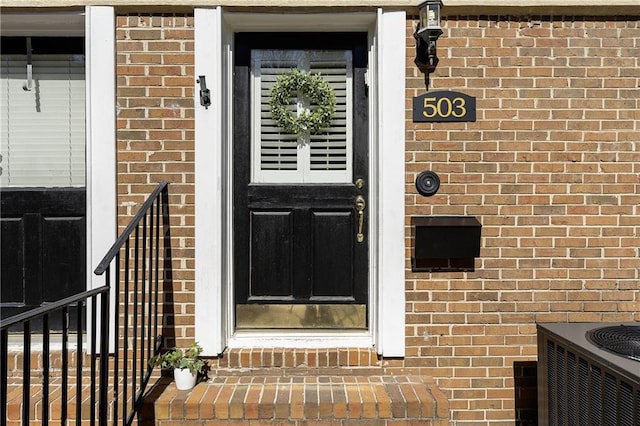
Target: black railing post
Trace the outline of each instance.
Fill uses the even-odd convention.
[[[120,367],[119,363],[120,357],[119,333],[120,315],[120,310],[116,309],[114,321],[114,364],[113,397],[113,426],[117,425],[119,396],[119,375]],[[119,272],[120,268],[120,252],[118,252],[112,264],[117,265],[116,272],[114,279],[114,290],[116,307],[120,307],[120,276]],[[111,282],[111,267],[108,268],[105,279]]]
[[[125,282],[124,285],[124,306],[123,310],[124,314],[124,325],[123,330],[128,331],[129,329],[129,312],[130,308],[129,303],[129,284],[130,278],[129,276],[130,272],[129,268],[130,256],[130,241],[128,238],[125,243],[124,277]],[[123,337],[123,354],[124,358],[123,379],[123,389],[122,418],[125,419],[128,413],[126,405],[128,400],[129,372],[129,368],[128,364],[129,360],[129,344],[126,333]]]
[[[49,358],[50,354],[50,342],[49,319],[49,314],[45,314],[43,317],[43,372],[44,370],[43,379],[43,386],[42,393],[43,397],[42,408],[42,418],[44,426],[48,425],[49,418],[49,378],[50,362]]]
[[[64,306],[61,311],[62,317],[62,387],[61,391],[62,395],[61,401],[68,401],[68,368],[69,370],[68,361],[68,331],[69,327],[68,306]],[[62,404],[61,409],[61,423],[66,423],[68,414],[67,404]]]
[[[107,397],[108,393],[109,345],[109,301],[110,297],[109,293],[102,294],[101,303],[100,321],[101,325],[100,348],[100,363],[99,396],[99,426],[107,426],[108,416],[108,401]],[[115,387],[117,384],[113,383]]]
[[[23,374],[22,419],[28,423],[30,420],[30,396],[31,386],[30,382],[31,360],[31,325],[30,321],[23,322],[23,349],[24,347],[23,356]]]
[[[154,290],[154,306],[153,311],[158,313],[159,287],[159,276],[160,240],[160,234],[161,230],[160,225],[160,212],[161,208],[164,204],[164,201],[159,201],[156,211],[156,218],[155,216],[156,223],[155,246],[156,244],[155,261]],[[149,334],[153,336],[152,342],[154,353],[156,349],[156,340],[158,333],[158,315],[154,315],[153,333]],[[166,190],[162,192],[160,200],[164,199]]]
[[[7,403],[8,381],[8,329],[3,328],[0,332],[0,426],[7,426]]]
[[[154,268],[153,260],[154,262],[154,255],[157,251],[157,247],[153,246],[155,245],[154,230],[156,236],[158,233],[157,221],[155,221],[157,201],[151,205],[151,209],[149,211],[149,275],[148,283],[149,287],[149,298],[147,302],[147,312],[153,312],[153,297],[155,293],[154,289],[153,274],[158,268],[157,262]],[[152,318],[149,318],[149,322],[147,324],[147,345],[146,350],[148,354],[151,354],[151,348],[152,336],[151,332]],[[149,369],[149,365],[145,365],[145,371]]]
[[[82,302],[78,301],[77,308],[76,317],[78,333],[77,332],[76,351],[76,424],[80,426],[82,419],[82,379],[83,357],[83,348],[82,339],[83,335],[80,331],[82,329],[82,321],[83,317],[82,312]]]
[[[162,233],[169,236],[169,212],[167,183],[162,182],[152,193],[126,227],[118,239],[107,253],[94,272],[101,276],[112,264],[122,268],[115,281],[115,291],[118,308],[115,321],[115,328],[116,341],[114,358],[115,366],[113,374],[114,382],[114,408],[116,412],[122,411],[122,423],[128,425],[133,422],[136,411],[139,407],[152,371],[148,364],[148,360],[159,351],[161,336],[153,337],[154,342],[152,351],[148,340],[152,339],[150,331],[152,322],[157,333],[158,316],[159,284],[153,289],[151,284],[153,276],[159,277],[159,259],[153,265],[153,235],[157,239],[160,232],[158,220],[154,229],[153,217],[154,211],[162,209]],[[164,237],[163,269],[171,265],[169,239]],[[120,315],[123,316],[123,325],[120,329]],[[162,276],[164,280],[168,275],[165,270]],[[123,262],[119,256],[124,251]],[[156,249],[156,257],[159,250],[159,245]],[[121,287],[120,276],[124,281]],[[118,343],[122,341],[122,349]],[[150,302],[155,300],[155,306]],[[119,302],[122,294],[123,301]],[[142,238],[140,231],[142,225]],[[149,281],[147,286],[147,273]],[[118,422],[114,419],[114,425]]]
[[[134,238],[134,264],[135,266],[134,271],[133,290],[133,324],[132,328],[133,336],[132,371],[131,375],[132,383],[132,398],[135,398],[135,389],[137,389],[137,369],[138,331],[138,304],[139,282],[139,278],[140,274],[139,269],[140,260],[139,255],[140,250],[139,233],[139,225],[135,227]]]
[[[96,322],[97,314],[97,296],[95,295],[90,298],[91,315],[90,324],[91,336],[95,336],[97,331],[97,320]],[[90,413],[91,425],[95,425],[96,405],[96,384],[95,380],[91,380],[90,387]],[[90,360],[90,373],[92,378],[96,377],[96,341],[95,337],[89,342],[91,355]],[[110,297],[109,292],[106,297]]]
[[[62,315],[61,352],[61,373],[60,398],[56,398],[60,405],[60,420],[56,419],[56,423],[63,424],[71,423],[68,418],[69,386],[69,350],[68,345],[69,323],[69,308],[81,307],[87,299],[100,295],[109,298],[109,287],[103,287],[87,291],[11,317],[6,319],[0,319],[0,391],[0,425],[7,425],[7,403],[21,403],[22,424],[34,424],[28,420],[35,413],[31,413],[31,406],[36,404],[30,404],[32,378],[42,377],[42,411],[42,417],[38,424],[49,424],[51,397],[51,385],[50,374],[51,362],[50,321],[51,315]],[[22,400],[7,401],[8,379],[8,338],[9,330],[14,330],[18,325],[22,325],[23,344],[22,349],[23,358],[22,365],[24,379],[22,383]],[[31,324],[41,318],[43,329],[42,371],[38,371],[36,376],[31,360],[32,353]],[[82,371],[83,344],[80,343],[76,352],[78,360],[75,367]],[[92,337],[96,336],[95,317],[92,317]],[[91,375],[90,380],[95,382],[95,375]],[[77,383],[78,390],[82,387],[82,383]],[[79,331],[79,343],[83,333]],[[82,330],[82,322],[79,322],[79,329]],[[96,419],[92,415],[91,423]]]
[[[147,265],[147,231],[148,219],[147,221],[148,214],[145,214],[142,219],[142,250],[141,263],[142,261],[141,270],[141,292],[140,309],[141,313],[140,318],[140,326],[141,340],[143,343],[140,347],[140,372],[139,370],[141,384],[143,380],[145,366],[144,358],[145,360],[145,329],[146,325],[145,316],[146,305]],[[153,206],[153,202],[150,207],[150,210]]]

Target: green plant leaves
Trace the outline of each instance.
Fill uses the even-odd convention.
[[[324,129],[329,127],[336,111],[336,97],[330,85],[324,80],[320,74],[312,74],[303,70],[295,69],[290,72],[278,76],[276,83],[271,90],[270,106],[272,115],[277,124],[287,133],[294,134],[300,136],[306,134],[318,134]],[[292,97],[299,95],[307,97],[311,104],[315,106],[312,110],[303,110],[296,115],[288,109],[292,103]]]
[[[187,368],[192,373],[197,372],[201,372],[205,366],[205,362],[199,358],[203,350],[196,341],[187,348],[183,350],[182,349],[174,348],[163,354],[152,357],[149,361],[150,367],[158,366],[162,368],[177,368],[182,369]]]

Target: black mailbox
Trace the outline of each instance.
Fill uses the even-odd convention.
[[[463,217],[443,216],[427,216],[423,217],[412,217],[411,222],[414,240],[413,265],[423,260],[432,259],[466,259],[478,257],[480,253],[481,224],[475,217],[467,216]]]

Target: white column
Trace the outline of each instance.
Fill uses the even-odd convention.
[[[115,18],[113,6],[87,6],[85,12],[86,98],[86,211],[87,237],[86,243],[87,251],[87,289],[99,287],[105,284],[105,276],[97,276],[92,273],[117,237],[116,154],[116,119],[115,44]],[[112,326],[114,321],[116,297],[112,290],[110,304],[110,316]],[[113,344],[114,331],[111,325],[109,342]]]
[[[195,88],[195,265],[195,337],[202,347],[205,355],[216,355],[222,352],[226,346],[223,316],[225,306],[223,298],[222,261],[223,228],[222,224],[223,198],[223,165],[222,150],[223,138],[222,119],[223,115],[222,66],[222,9],[219,7],[210,9],[196,8],[194,14],[195,38],[195,78],[193,83]],[[211,95],[211,104],[207,109],[200,104],[198,76],[204,76]]]
[[[405,280],[404,186],[405,172],[404,154],[405,150],[405,58],[406,45],[405,38],[406,13],[402,11],[386,11],[378,9],[377,35],[378,115],[378,179],[379,211],[377,275],[379,314],[377,318],[377,351],[387,357],[403,357],[405,353]]]

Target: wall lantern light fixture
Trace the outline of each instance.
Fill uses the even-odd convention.
[[[419,21],[414,36],[416,40],[416,56],[414,61],[421,72],[425,74],[425,85],[428,90],[429,84],[429,74],[434,71],[438,63],[438,59],[436,49],[436,41],[443,32],[441,26],[440,20],[441,16],[441,8],[443,4],[441,0],[426,0],[418,4],[419,16]]]

